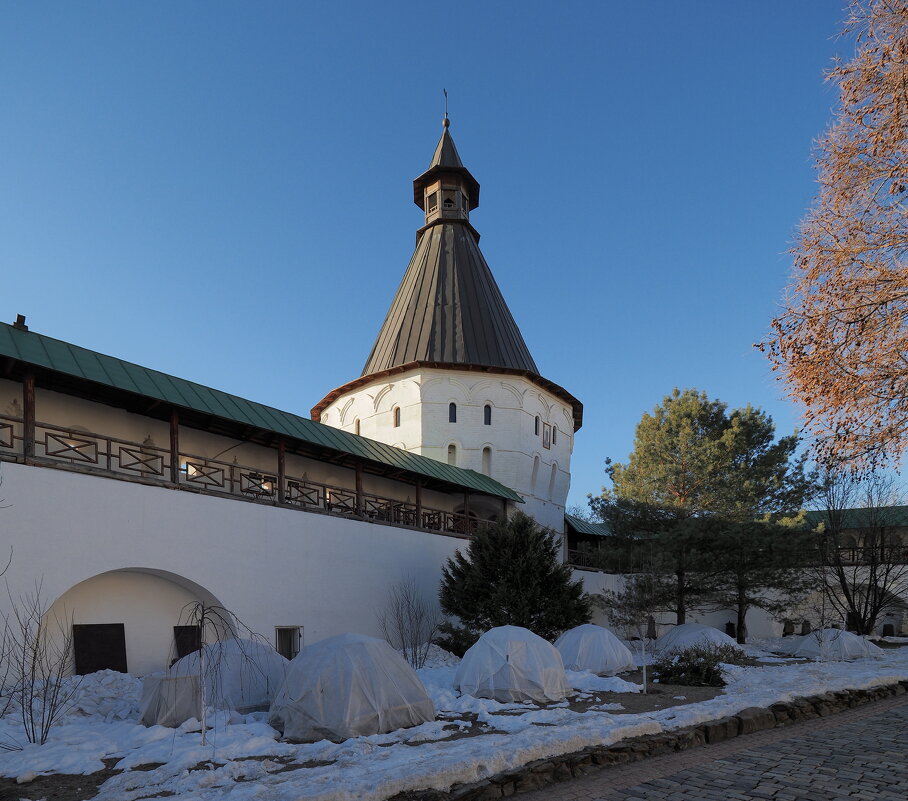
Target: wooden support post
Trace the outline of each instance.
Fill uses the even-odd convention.
[[[24,375],[23,386],[23,415],[24,421],[23,444],[23,454],[26,460],[33,457],[35,453],[35,378],[33,373],[29,372]]]
[[[170,481],[175,484],[179,483],[180,460],[179,447],[179,414],[178,410],[174,408],[171,413],[170,424]]]
[[[421,528],[423,527],[422,502],[422,479],[417,479],[415,487],[416,520],[416,525]]]
[[[468,535],[472,533],[470,530],[469,505],[469,494],[464,491],[463,517],[464,515],[463,533]]]
[[[357,464],[355,471],[355,481],[356,497],[355,506],[356,514],[360,516],[363,514],[363,497],[362,468],[361,464]]]
[[[277,478],[278,485],[277,490],[277,497],[278,503],[284,504],[285,500],[285,443],[281,439],[278,446],[278,455]]]
[[[506,521],[508,517],[508,503],[506,498],[502,498],[502,521]]]

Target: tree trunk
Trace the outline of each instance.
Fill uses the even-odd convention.
[[[746,598],[746,592],[739,586],[738,590],[737,605],[737,616],[736,637],[738,644],[746,644],[746,626],[745,621],[748,605]]]
[[[686,610],[685,581],[686,575],[684,569],[679,569],[676,573],[676,623],[679,625],[686,623]]]

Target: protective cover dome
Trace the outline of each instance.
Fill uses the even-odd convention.
[[[707,644],[724,645],[733,647],[739,650],[744,650],[732,638],[713,627],[695,623],[686,623],[674,627],[656,640],[655,651],[664,653],[683,650],[690,647]]]
[[[798,657],[802,657],[827,661],[843,661],[883,656],[883,650],[859,636],[847,631],[836,629],[823,629],[804,636],[794,655]]]
[[[358,736],[383,733],[435,720],[434,707],[420,679],[402,656],[383,640],[352,633],[329,638],[304,648],[290,664],[285,682],[275,697],[270,709],[269,723],[282,731],[285,738],[303,741],[326,739],[339,741]]]
[[[555,646],[561,655],[565,668],[572,670],[586,670],[601,675],[614,675],[622,671],[631,670],[635,667],[632,653],[609,629],[593,624],[583,624],[563,633],[556,642]]]
[[[487,631],[465,654],[456,672],[454,684],[462,693],[481,698],[489,698],[502,702],[520,702],[533,701],[539,703],[562,700],[569,691],[561,655],[552,644],[525,628],[513,626],[502,626]]]
[[[252,640],[236,638],[218,641],[204,646],[203,679],[205,683],[206,704],[221,709],[232,709],[242,713],[267,708],[274,695],[283,683],[289,662],[269,645]],[[200,651],[195,651],[174,663],[167,671],[145,677],[140,708],[140,721],[146,725],[178,726],[191,717],[201,717],[201,698],[199,678],[200,664]]]

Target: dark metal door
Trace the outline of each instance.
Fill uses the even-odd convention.
[[[179,659],[201,648],[201,627],[196,625],[185,625],[183,626],[174,626],[174,639],[176,651],[176,659]]]
[[[73,643],[75,667],[75,674],[82,675],[105,669],[127,673],[127,664],[124,623],[117,624],[73,624]]]

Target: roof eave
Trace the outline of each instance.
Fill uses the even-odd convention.
[[[327,407],[342,395],[379,380],[420,368],[458,370],[462,371],[496,373],[524,377],[551,393],[571,406],[575,433],[582,427],[583,405],[579,400],[562,387],[532,371],[491,365],[464,364],[423,361],[413,361],[380,371],[361,376],[331,391],[311,409],[311,416],[314,421],[320,421],[321,415]]]

